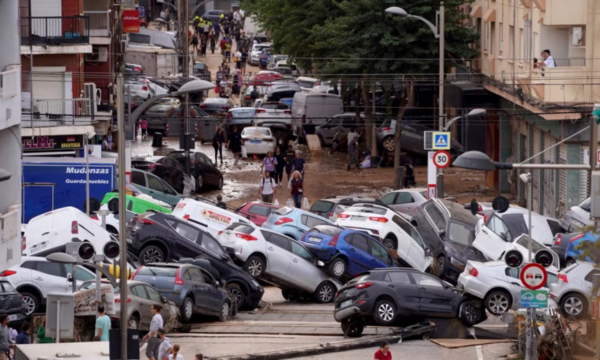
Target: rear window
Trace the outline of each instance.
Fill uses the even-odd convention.
[[[587,212],[590,212],[591,210],[591,197],[583,201],[579,206],[584,210]]]
[[[372,208],[360,207],[352,207],[347,211],[352,211],[364,213],[375,214],[380,215],[384,215],[388,212],[386,211],[388,210],[379,208],[374,207]]]
[[[267,128],[244,128],[242,135],[251,136],[271,136],[271,131]]]
[[[229,230],[246,234],[251,234],[254,230],[255,229],[251,226],[244,224],[239,223],[235,223],[227,227],[226,230]]]
[[[175,277],[175,275],[179,269],[180,268],[174,267],[152,267],[144,266],[137,270],[137,275],[161,276],[164,277]]]
[[[292,212],[293,210],[293,208],[285,206],[286,207],[283,207],[274,212],[275,214],[280,215],[286,215]]]
[[[325,225],[319,225],[317,226],[316,226],[312,229],[309,231],[315,231],[329,236],[334,237],[340,234],[344,229],[335,226]]]
[[[0,291],[2,291],[4,293],[13,293],[17,292],[15,290],[9,282],[0,282]]]
[[[315,202],[312,207],[311,206],[310,212],[326,212],[330,211],[334,204],[331,202],[318,200],[320,201]]]
[[[272,103],[270,104],[264,104],[260,107],[264,109],[285,110],[289,110],[289,106],[287,104],[283,103]]]
[[[371,274],[369,273],[365,273],[367,274],[360,275],[354,278],[348,282],[345,286],[346,287],[348,287],[348,285],[353,285],[357,283],[366,281],[370,276]]]

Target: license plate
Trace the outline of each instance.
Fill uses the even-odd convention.
[[[8,320],[10,321],[17,320],[17,315],[8,315]]]
[[[309,242],[320,243],[322,239],[317,237],[313,237],[311,235],[308,239]]]
[[[251,113],[249,112],[238,112],[236,115],[236,117],[251,117]]]
[[[251,140],[250,143],[255,144],[259,144],[263,141],[259,140]]]
[[[366,217],[360,216],[351,216],[351,218],[350,219],[354,221],[365,221],[366,219]]]
[[[38,252],[47,248],[48,244],[45,242],[38,244],[33,246],[31,250],[31,252],[32,254]]]
[[[352,304],[353,300],[349,300],[345,301],[340,304],[340,308],[343,308],[348,306]]]

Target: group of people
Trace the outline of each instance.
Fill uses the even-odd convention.
[[[8,327],[8,315],[4,314],[0,314],[0,360],[11,360],[11,350],[16,345],[30,344],[31,328],[31,324],[28,322],[24,322],[21,326],[21,331],[17,332],[16,330]],[[38,343],[53,343],[54,341],[52,338],[46,337],[45,332],[46,320],[43,316],[41,325],[38,327],[37,334]]]
[[[276,187],[282,187],[283,177],[284,170],[287,176],[289,198],[292,200],[295,207],[300,208],[302,199],[305,195],[304,182],[306,161],[301,155],[299,150],[294,151],[291,143],[283,154],[281,147],[277,147],[274,154],[270,150],[264,159],[261,168],[263,175],[259,184],[259,198],[266,203],[273,203],[276,196]]]

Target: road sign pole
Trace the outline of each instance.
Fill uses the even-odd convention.
[[[531,336],[532,326],[531,328],[532,320],[532,308],[527,308],[526,325],[526,343],[525,360],[535,360],[530,356],[532,356],[531,351],[532,340]]]
[[[434,163],[434,156],[435,152],[429,150],[428,155],[427,180],[428,193],[432,190],[428,190],[432,188],[436,191],[437,194],[436,183],[436,173],[437,169]],[[429,195],[428,198],[430,198]]]

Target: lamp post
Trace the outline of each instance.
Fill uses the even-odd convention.
[[[418,19],[428,25],[433,32],[436,39],[439,39],[439,85],[438,126],[438,131],[444,131],[444,60],[445,38],[445,8],[443,0],[440,4],[440,10],[436,12],[436,23],[435,25],[428,20],[420,16],[408,14],[405,10],[399,7],[390,7],[385,10],[388,13],[401,16]],[[439,168],[438,170],[437,185],[437,193],[438,197],[443,198],[443,169]]]
[[[470,116],[476,116],[485,115],[487,111],[484,109],[473,109],[467,114],[463,116],[459,116],[452,119],[446,123],[444,127],[444,131],[448,131],[452,124],[457,121],[463,118],[466,118]]]

